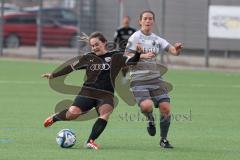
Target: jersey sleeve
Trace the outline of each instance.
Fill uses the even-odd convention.
[[[75,61],[70,65],[73,70],[78,70],[86,68],[87,64],[87,55],[84,55],[82,56],[78,59]]]
[[[82,69],[86,67],[86,62],[85,58],[86,60],[85,56],[84,56],[80,57],[81,58],[75,60],[73,63],[66,66],[52,73],[53,78],[65,75],[71,73],[72,71]]]
[[[123,52],[118,52],[118,54],[115,54],[118,56],[117,60],[118,58],[118,63],[122,65],[121,66],[133,65],[137,63],[139,61],[141,53],[136,51],[133,52],[135,53],[131,56],[125,55],[121,53]]]
[[[133,65],[137,63],[140,59],[140,57],[141,53],[139,52],[137,52],[135,51],[134,55],[130,57],[128,57],[124,56],[124,59],[125,65]]]
[[[136,35],[137,34],[133,34],[128,40],[127,46],[126,47],[126,51],[131,52],[136,50],[136,46],[138,42],[138,39]]]
[[[70,65],[68,65],[63,68],[59,70],[52,73],[52,77],[54,78],[68,74],[72,72],[73,70]]]
[[[159,50],[164,51],[162,50],[167,51],[168,51],[169,47],[170,47],[170,43],[166,40],[162,38],[159,38],[160,45],[159,46]]]

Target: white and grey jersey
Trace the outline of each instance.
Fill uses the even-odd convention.
[[[139,30],[136,32],[129,38],[126,50],[131,52],[136,50],[136,44],[140,44],[144,51],[144,53],[143,54],[148,52],[152,52],[156,54],[159,54],[159,52],[164,50],[168,50],[169,46],[170,46],[169,42],[153,33],[150,34],[152,35],[145,35]],[[151,59],[141,59],[136,66],[131,66],[130,71],[131,81],[136,81],[149,80],[161,77],[160,72],[156,64],[156,57],[155,57]]]

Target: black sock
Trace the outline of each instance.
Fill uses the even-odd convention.
[[[99,117],[93,126],[92,131],[87,142],[91,141],[89,140],[93,140],[93,141],[99,137],[99,136],[104,130],[107,124],[107,121],[103,119],[100,118]]]
[[[165,116],[161,115],[160,122],[160,131],[162,139],[168,138],[167,137],[167,136],[170,124],[171,119],[171,115]]]
[[[66,121],[67,119],[66,118],[66,114],[68,110],[69,109],[66,109],[53,116],[53,120],[54,122],[59,121]]]
[[[143,111],[143,113],[147,118],[148,121],[153,122],[154,122],[154,120],[153,111],[152,111],[145,113]]]

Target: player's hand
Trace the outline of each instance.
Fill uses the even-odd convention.
[[[40,76],[43,78],[52,79],[53,77],[51,73],[45,73]]]
[[[176,52],[176,55],[179,55],[183,48],[183,44],[179,42],[178,42],[174,44],[174,46],[176,50],[177,54]]]
[[[146,53],[141,55],[141,58],[146,59],[150,59],[155,57],[157,55],[153,52],[148,52]]]

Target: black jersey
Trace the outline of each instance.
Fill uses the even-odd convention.
[[[128,27],[124,27],[117,29],[117,31],[115,33],[114,37],[114,41],[118,46],[120,50],[125,50],[129,37],[136,31],[134,28]]]
[[[128,64],[130,65],[134,62],[138,61],[140,57],[140,53],[136,53],[133,57],[129,58],[123,55],[121,52],[117,51],[113,51],[111,52],[107,52],[106,54],[98,56],[92,52],[85,55],[79,58],[77,61],[70,65],[55,73],[53,73],[53,77],[56,77],[67,74],[73,71],[73,70],[86,69],[86,79],[83,85],[83,86],[92,88],[100,90],[108,91],[114,93],[115,79],[119,72],[121,68]]]

